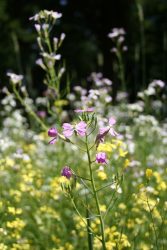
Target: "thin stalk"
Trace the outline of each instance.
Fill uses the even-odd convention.
[[[153,225],[153,229],[155,237],[155,243],[157,250],[159,249],[158,246],[158,238],[156,230],[155,225],[154,219],[152,213],[153,209],[151,209],[148,198],[147,193],[146,195],[147,199],[146,202],[147,200],[147,204],[150,214],[151,220]]]
[[[125,76],[125,74],[124,65],[121,52],[120,50],[120,46],[118,44],[117,47],[117,53],[116,53],[118,61],[119,66],[119,70],[120,78],[122,86],[123,91],[127,90],[126,89]]]
[[[89,150],[88,141],[88,136],[86,136],[86,147],[87,151],[88,163],[90,174],[91,183],[94,197],[95,198],[96,206],[98,213],[100,222],[101,232],[102,239],[101,240],[103,248],[103,250],[106,250],[105,239],[104,228],[104,224],[102,216],[100,209],[99,201],[96,189],[93,173],[92,168],[92,164]]]
[[[81,179],[91,181],[90,179],[80,176],[74,173],[76,177],[77,177]]]
[[[142,70],[142,81],[143,87],[146,87],[146,66],[145,49],[145,40],[144,23],[144,14],[142,4],[137,0],[136,0],[137,10],[138,10],[138,14],[140,25],[140,34],[141,50],[141,54]]]
[[[47,128],[46,126],[42,121],[35,113],[29,106],[30,105],[27,105],[19,94],[17,90],[16,89],[15,85],[13,85],[13,90],[15,94],[16,97],[25,108],[30,115],[39,123],[44,130],[48,129]]]
[[[88,227],[87,223],[82,216],[76,206],[74,199],[70,196],[72,204],[76,212],[80,218],[86,226],[87,227]],[[99,240],[101,241],[101,240],[95,233],[92,229],[93,228],[89,227],[89,230],[94,236],[95,237]]]
[[[98,192],[104,189],[117,182],[118,181],[114,181],[98,189],[96,189],[96,192]]]
[[[87,230],[88,244],[89,250],[93,250],[93,243],[92,234],[90,230],[91,226],[91,219],[89,217],[89,211],[90,210],[86,209],[86,214],[87,226]]]

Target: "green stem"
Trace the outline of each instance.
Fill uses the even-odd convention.
[[[140,1],[136,0],[137,10],[138,10],[138,14],[140,25],[140,32],[141,48],[141,54],[142,70],[142,81],[143,87],[146,87],[146,66],[145,45],[145,40],[144,23],[144,13],[142,3],[141,5]]]
[[[92,234],[90,230],[91,226],[91,219],[89,217],[89,211],[90,210],[86,209],[86,213],[87,223],[87,228],[88,242],[89,250],[93,250],[93,245]]]
[[[25,108],[30,115],[39,123],[44,130],[48,129],[47,128],[46,126],[41,120],[29,106],[29,105],[26,104],[16,89],[15,85],[13,85],[13,90],[15,94],[16,97]]]
[[[95,233],[92,229],[92,228],[87,225],[87,223],[82,216],[76,206],[74,199],[70,196],[72,204],[76,212],[80,218],[86,226],[87,227],[89,227],[89,231],[99,240],[101,241],[101,240]]]
[[[151,209],[149,202],[149,200],[146,192],[147,201],[146,199],[147,203],[147,205],[149,210],[151,219],[153,226],[153,230],[155,237],[155,243],[157,250],[158,250],[158,238],[156,229],[154,220],[153,215],[152,213],[153,209]]]
[[[117,53],[116,53],[118,61],[119,66],[119,70],[120,78],[122,86],[123,91],[124,91],[126,90],[125,77],[124,63],[123,62],[121,51],[119,44],[117,46]]]
[[[96,189],[93,173],[92,168],[92,164],[89,150],[88,141],[88,136],[86,136],[86,146],[87,152],[88,162],[90,174],[91,183],[94,197],[95,198],[96,206],[98,213],[100,222],[101,232],[102,239],[101,240],[103,248],[103,250],[106,250],[105,239],[104,228],[104,224],[102,216],[100,209],[99,201]]]

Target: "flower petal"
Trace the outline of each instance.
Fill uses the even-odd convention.
[[[78,123],[75,127],[78,135],[83,136],[85,136],[86,132],[86,130],[87,124],[84,122],[82,121]]]
[[[71,137],[74,131],[74,129],[72,125],[68,123],[64,123],[63,126],[63,135],[68,138],[69,137]]]
[[[116,123],[116,121],[114,117],[111,117],[109,120],[109,125],[112,126]]]

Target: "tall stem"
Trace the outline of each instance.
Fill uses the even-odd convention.
[[[101,240],[103,248],[103,250],[106,250],[105,240],[104,229],[104,224],[102,216],[100,209],[99,201],[96,189],[93,173],[92,168],[92,164],[90,154],[88,143],[88,136],[86,136],[86,147],[88,160],[88,164],[90,173],[90,177],[93,193],[93,195],[95,199],[97,211],[99,216],[101,231],[102,240]]]
[[[142,70],[142,81],[143,87],[146,87],[146,64],[145,47],[145,39],[144,22],[144,16],[143,7],[139,0],[136,1],[138,11],[138,15],[140,24],[140,32],[141,48],[141,54]]]

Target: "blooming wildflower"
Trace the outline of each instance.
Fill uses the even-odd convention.
[[[108,143],[103,143],[99,145],[97,149],[98,151],[102,151],[108,153],[112,153],[113,150],[116,149],[116,144]]]
[[[48,143],[50,144],[54,144],[56,142],[58,134],[58,132],[56,128],[50,128],[48,131],[48,136],[51,137],[55,137]]]
[[[148,169],[150,168],[146,169],[146,172],[145,172],[147,179],[151,179],[150,178],[153,174],[153,173],[152,169]]]
[[[102,163],[103,164],[107,163],[106,160],[106,153],[102,152],[100,152],[96,154],[96,162],[98,163]]]
[[[23,80],[23,75],[19,75],[12,73],[7,73],[7,76],[9,76],[12,83],[16,84],[20,82],[21,82],[22,78]]]
[[[127,168],[130,164],[130,160],[129,159],[125,159],[124,166],[124,168]]]
[[[40,66],[42,69],[46,70],[46,68],[43,62],[42,58],[40,58],[36,60],[36,64]]]
[[[72,170],[67,166],[66,166],[62,169],[61,174],[61,175],[67,178],[68,179],[70,179],[72,175]]]
[[[128,151],[124,151],[121,147],[119,150],[119,156],[121,157],[125,157],[128,153]]]
[[[82,121],[80,122],[74,126],[68,123],[64,123],[63,126],[63,135],[68,138],[69,136],[70,138],[73,134],[75,130],[76,131],[78,135],[83,136],[81,137],[85,136],[86,132],[86,130],[87,124],[84,122]]]
[[[56,20],[57,19],[62,17],[62,14],[57,12],[45,10],[43,11],[38,12],[40,13],[33,15],[35,16],[30,17],[29,20],[39,21],[40,19],[44,19],[49,17],[49,16]]]
[[[108,37],[112,39],[117,38],[117,37],[125,35],[125,30],[122,28],[113,28],[111,32],[111,33],[108,34]]]
[[[73,111],[77,113],[82,113],[86,112],[90,113],[88,112],[94,112],[94,108],[92,107],[84,109],[77,109]]]
[[[34,26],[37,32],[40,32],[41,30],[41,26],[39,24],[35,24]]]
[[[97,176],[102,180],[106,180],[107,178],[107,174],[103,171],[98,171],[98,172]]]
[[[98,146],[100,142],[104,142],[104,137],[109,133],[113,136],[117,136],[118,134],[114,129],[112,126],[116,123],[116,122],[115,118],[111,117],[109,120],[109,125],[106,127],[100,128],[99,132],[96,138],[96,140],[97,146]]]

